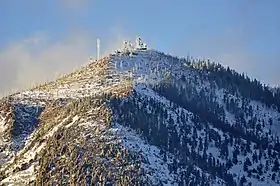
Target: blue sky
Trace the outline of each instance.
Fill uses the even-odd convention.
[[[16,0],[2,0],[0,6],[0,20],[1,24],[0,35],[0,75],[5,81],[0,82],[0,91],[14,88],[33,81],[43,81],[42,76],[46,79],[52,78],[55,73],[62,73],[80,65],[91,55],[95,55],[95,38],[100,36],[103,53],[108,53],[118,46],[123,38],[133,38],[139,34],[150,47],[179,56],[193,55],[194,57],[209,58],[256,78],[263,82],[276,85],[280,83],[280,35],[280,12],[280,1],[276,0],[265,1],[261,0],[176,0],[172,1],[166,0],[145,0],[137,1],[121,0],[117,1],[109,0],[28,0],[24,1]],[[16,74],[11,76],[11,71]]]

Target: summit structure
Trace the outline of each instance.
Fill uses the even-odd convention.
[[[137,37],[136,40],[136,44],[135,48],[139,50],[147,50],[147,46],[146,43],[144,43],[142,39],[139,37]]]
[[[142,39],[140,37],[136,37],[135,44],[133,45],[130,40],[125,40],[123,41],[123,45],[121,49],[115,51],[118,53],[123,53],[121,52],[127,53],[131,53],[132,55],[133,51],[139,50],[137,51],[144,51],[148,50],[146,43],[144,43]]]

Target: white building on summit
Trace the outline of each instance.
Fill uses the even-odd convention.
[[[128,53],[132,55],[133,55],[135,50],[147,50],[147,46],[140,37],[136,37],[135,47],[134,45],[133,47],[133,45],[129,40],[125,40],[123,41],[123,45],[121,49],[114,51],[117,53]]]
[[[142,39],[139,37],[137,37],[136,40],[136,47],[135,48],[139,50],[147,50],[147,46],[146,43],[144,43]]]
[[[127,40],[124,40],[123,43],[123,50],[126,51],[130,52],[134,50],[134,48],[131,42]]]

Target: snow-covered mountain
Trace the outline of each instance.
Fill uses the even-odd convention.
[[[221,65],[205,61],[174,57],[155,50],[147,49],[145,44],[138,40],[137,48],[132,48],[131,44],[126,42],[124,48],[98,61],[94,61],[74,72],[66,75],[52,82],[46,83],[30,90],[16,93],[2,99],[0,105],[0,184],[5,185],[234,185],[280,185],[280,167],[279,163],[280,153],[280,91],[274,91],[260,83]]]

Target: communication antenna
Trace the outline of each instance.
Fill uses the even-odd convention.
[[[100,58],[100,40],[101,39],[97,38],[97,60],[101,59]]]

